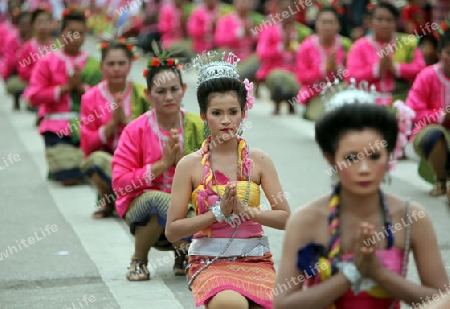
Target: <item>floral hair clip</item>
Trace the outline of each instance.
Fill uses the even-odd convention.
[[[100,50],[103,50],[114,44],[120,45],[124,45],[129,52],[131,53],[133,61],[139,58],[135,47],[130,41],[125,38],[122,37],[115,40],[107,41],[103,41],[100,45]]]
[[[77,12],[77,13],[81,13],[82,15],[86,16],[86,10],[79,8],[75,6],[70,6],[72,7],[66,8],[63,12],[63,17],[66,17],[71,14]]]
[[[167,51],[163,51],[155,41],[153,41],[152,44],[153,49],[155,53],[155,56],[150,59],[147,63],[147,67],[148,68],[143,71],[143,77],[145,77],[146,78],[148,74],[148,70],[151,68],[163,66],[168,67],[174,67],[177,69],[181,69],[178,59],[171,57],[171,53]]]
[[[46,12],[50,12],[51,10],[51,8],[49,4],[45,3],[40,5],[33,11],[35,12],[39,10],[42,10]]]
[[[368,3],[366,6],[366,8],[368,11],[372,11],[375,7],[375,4],[371,2],[372,3]]]
[[[245,88],[247,91],[246,102],[244,110],[246,112],[244,118],[247,118],[248,116],[247,112],[252,108],[255,102],[255,99],[253,95],[253,88],[254,84],[247,79],[245,79],[244,82]]]
[[[439,40],[445,33],[445,32],[449,30],[449,27],[446,21],[443,21],[438,28],[433,34],[434,34],[435,38]]]

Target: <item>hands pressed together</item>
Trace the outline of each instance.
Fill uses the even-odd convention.
[[[63,94],[68,93],[72,91],[76,91],[80,94],[84,94],[85,91],[81,77],[81,70],[78,65],[74,66],[73,74],[70,75],[69,78],[68,82],[62,87],[62,92]]]
[[[179,131],[175,129],[171,129],[170,134],[168,138],[165,146],[163,150],[163,155],[162,159],[165,164],[167,168],[174,165],[177,165],[179,161],[183,158],[184,155],[181,150],[181,144],[178,132]]]
[[[125,125],[129,124],[129,120],[125,113],[125,111],[123,105],[123,98],[122,94],[118,94],[114,96],[116,106],[113,112],[113,117],[112,119],[115,125],[117,125],[121,123]]]
[[[236,182],[229,182],[226,186],[225,191],[220,204],[222,213],[227,217],[233,214],[242,217],[246,214],[249,214],[250,207],[244,205],[240,201],[237,195],[237,187]]]
[[[371,279],[375,280],[375,276],[379,271],[383,267],[376,255],[376,251],[379,246],[379,242],[372,242],[371,240],[379,239],[376,237],[375,230],[373,225],[365,222],[362,222],[360,226],[357,237],[355,237],[354,242],[353,248],[354,256],[353,261],[356,267],[360,273],[362,277]]]

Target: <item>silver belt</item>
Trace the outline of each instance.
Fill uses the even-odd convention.
[[[254,238],[244,239],[234,238],[228,248],[220,257],[233,257],[238,256],[242,257],[249,256],[261,256],[270,251],[269,243],[267,236],[263,236],[260,238]],[[206,238],[193,239],[189,247],[188,254],[191,255],[196,255],[217,256],[224,248],[230,240],[230,238],[212,238],[204,237]]]
[[[46,114],[44,117],[44,119],[57,120],[69,120],[78,119],[80,116],[80,114],[76,112],[63,112],[61,113],[56,113]]]

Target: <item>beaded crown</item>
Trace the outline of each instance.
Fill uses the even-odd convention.
[[[326,97],[325,104],[325,111],[329,111],[339,107],[345,104],[375,104],[377,101],[377,99],[383,98],[383,95],[377,91],[374,85],[369,86],[369,83],[363,81],[357,86],[356,81],[353,77],[348,85],[344,83],[340,83],[338,79],[335,80],[334,83],[329,82],[326,88],[322,90],[321,94]]]
[[[237,65],[240,60],[234,53],[230,52],[229,53],[225,52],[220,53],[216,51],[211,51],[198,56],[193,60],[194,66],[199,69],[199,76],[197,81],[196,88],[198,88],[201,84],[205,82],[213,79],[224,78],[232,78],[240,81],[239,73],[238,75],[237,70]]]

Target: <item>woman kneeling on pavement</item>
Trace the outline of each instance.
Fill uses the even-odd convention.
[[[99,209],[93,214],[94,218],[103,218],[110,217],[114,210],[114,195],[111,182],[112,173],[111,166],[112,156],[122,132],[125,127],[131,120],[135,119],[149,110],[150,105],[145,94],[145,86],[127,80],[131,67],[131,63],[135,56],[132,45],[123,38],[110,42],[102,42],[101,47],[101,68],[104,80],[83,95],[81,103],[81,141],[80,146],[85,155],[85,159],[81,165],[81,170],[90,180],[99,192]]]
[[[152,109],[128,124],[124,129],[120,138],[112,160],[112,187],[117,196],[115,206],[119,215],[125,219],[135,239],[135,251],[131,259],[131,265],[126,275],[127,279],[131,281],[150,280],[150,273],[147,267],[150,248],[154,247],[159,250],[176,250],[174,270],[174,275],[184,275],[186,257],[185,250],[191,239],[190,235],[185,235],[183,239],[172,242],[166,240],[164,230],[172,189],[172,182],[176,166],[182,157],[199,149],[203,140],[203,124],[199,116],[181,109],[181,104],[187,86],[183,83],[180,70],[177,66],[174,59],[168,58],[165,51],[160,57],[155,57],[149,61],[148,69],[143,72],[147,82],[147,88],[146,93],[149,100],[153,105]],[[183,216],[193,215],[193,211],[186,210]]]
[[[264,234],[262,225],[283,230],[290,212],[288,203],[282,190],[274,164],[268,155],[261,150],[249,149],[245,140],[237,136],[241,134],[242,121],[253,104],[252,85],[246,79],[243,83],[237,73],[237,57],[230,52],[229,56],[213,53],[207,56],[196,58],[195,63],[200,68],[197,95],[202,118],[209,129],[210,133],[199,151],[184,158],[177,167],[173,185],[173,192],[167,220],[166,237],[173,242],[195,233],[194,238],[189,249],[188,271],[189,287],[193,292],[197,306],[206,305],[208,309],[229,308],[272,308],[275,273],[274,265],[267,238]],[[261,186],[272,208],[265,210],[260,205],[260,188]],[[195,208],[196,217],[184,219],[190,200]]]
[[[380,185],[388,172],[390,156],[395,152],[401,155],[401,145],[396,145],[399,130],[396,116],[384,107],[374,104],[346,104],[326,114],[316,124],[315,134],[316,140],[330,166],[341,166],[341,162],[352,162],[348,167],[336,169],[339,182],[331,193],[310,202],[296,211],[288,221],[277,281],[275,303],[275,309],[300,308],[367,309],[400,309],[400,300],[414,307],[449,284],[435,232],[429,216],[421,206],[382,191]],[[421,284],[413,283],[406,278],[410,248],[413,253]],[[362,156],[370,147],[372,150],[370,156]]]

